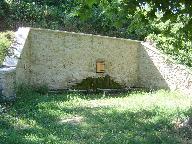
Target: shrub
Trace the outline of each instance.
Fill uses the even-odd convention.
[[[10,46],[12,42],[13,38],[13,32],[9,31],[7,32],[1,32],[0,35],[0,65],[1,65],[5,57],[8,53],[8,49]]]
[[[29,86],[25,84],[21,84],[17,86],[16,87],[16,95],[19,96],[23,97],[24,96],[28,96],[28,97],[34,94],[34,93],[38,93],[43,95],[47,94],[49,90],[47,85],[37,86]]]
[[[40,85],[42,86],[37,86],[33,87],[33,90],[38,93],[43,95],[47,94],[49,90],[47,85]]]
[[[9,11],[9,5],[5,0],[1,0],[0,3],[0,19],[1,19],[5,18],[7,14]]]
[[[28,86],[24,84],[20,84],[16,86],[16,95],[18,96],[22,96],[20,97],[25,96],[29,96],[34,93],[33,89]]]
[[[175,23],[174,21],[174,23],[170,21],[163,22],[159,20],[153,23],[153,27],[159,31],[159,32],[155,34],[155,33],[148,35],[149,39],[151,39],[156,42],[158,48],[164,52],[165,53],[169,55],[174,59],[178,61],[179,63],[184,64],[190,67],[192,67],[192,47],[191,49],[192,44],[191,40],[189,36],[189,32],[182,29],[184,27],[185,23],[186,22],[181,22],[179,18],[178,19]]]

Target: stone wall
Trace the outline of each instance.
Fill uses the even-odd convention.
[[[28,37],[25,42],[25,43],[22,53],[21,52],[20,57],[16,67],[16,84],[19,85],[21,84],[30,85],[31,73],[30,75],[31,69],[31,54],[30,41],[29,37]]]
[[[154,89],[163,89],[174,90],[178,90],[187,95],[192,95],[192,71],[187,68],[184,66],[176,63],[165,55],[163,54],[152,45],[146,42],[141,43],[144,45],[140,48],[139,53],[140,57],[139,68],[139,84],[140,86]]]
[[[29,28],[20,28],[16,34],[16,39],[11,48],[12,52],[12,55],[7,57],[4,62],[4,68],[0,68],[0,91],[5,97],[14,95],[15,82],[17,85],[24,84],[30,86],[47,86],[51,89],[55,90],[69,88],[81,82],[88,77],[97,78],[102,76],[109,75],[112,80],[126,87],[143,87],[153,89],[159,89],[178,90],[187,95],[192,95],[192,72],[184,66],[177,64],[148,43],[124,39],[75,33]],[[103,60],[105,63],[105,71],[104,75],[96,73],[96,60]]]
[[[15,68],[11,67],[12,68],[1,68],[0,70],[1,84],[0,88],[1,86],[1,94],[3,97],[3,99],[8,99],[6,98],[10,99],[11,97],[15,97],[15,75],[16,77],[15,72]]]
[[[40,85],[47,85],[51,89],[61,89],[68,88],[80,82],[88,77],[96,78],[102,75],[96,73],[96,60],[101,59],[105,61],[105,75],[109,75],[113,80],[119,83],[128,87],[136,86],[138,79],[138,50],[140,46],[140,42],[131,40],[122,39],[99,36],[84,34],[71,33],[67,32],[62,32],[47,30],[31,29],[29,36],[30,48],[30,65],[30,84],[35,86]],[[29,57],[23,58],[25,62]],[[24,79],[20,77],[20,82]]]
[[[6,57],[3,63],[3,65],[0,69],[0,97],[3,99],[10,99],[15,97],[15,92],[16,82],[17,82],[19,82],[20,78],[16,81],[16,77],[20,75],[25,75],[25,73],[22,73],[20,72],[16,74],[16,67],[20,65],[18,64],[23,62],[20,59],[22,54],[25,50],[27,46],[25,45],[27,41],[28,34],[30,29],[28,28],[19,28],[17,32],[15,33],[15,37],[14,41],[9,50],[9,55],[7,56]],[[19,63],[18,62],[19,60]],[[22,68],[23,70],[23,67]]]

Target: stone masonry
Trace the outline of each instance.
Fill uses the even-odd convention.
[[[178,90],[187,95],[192,95],[192,71],[186,67],[182,65],[178,64],[168,57],[160,52],[159,50],[154,47],[154,46],[147,42],[142,42],[142,46],[139,51],[140,58],[139,67],[139,78],[140,86],[149,88],[162,89],[166,89],[174,91],[174,90]]]
[[[140,42],[136,41],[106,37],[83,34],[72,33],[66,32],[62,32],[47,30],[31,29],[29,36],[29,46],[30,54],[25,54],[29,51],[24,52],[21,57],[24,61],[30,60],[30,65],[26,66],[26,70],[30,71],[29,75],[30,79],[29,81],[30,85],[47,85],[51,89],[58,89],[69,88],[77,83],[79,83],[84,79],[88,77],[98,78],[101,75],[96,73],[96,62],[99,58],[105,61],[105,75],[108,75],[117,82],[122,84],[128,87],[132,87],[137,85],[138,77],[138,50],[140,47]],[[29,64],[25,63],[18,67],[23,71],[22,67]],[[21,77],[16,78],[20,81],[24,79],[22,74]],[[23,55],[28,55],[25,59]],[[18,70],[17,73],[21,73]]]
[[[187,95],[192,95],[192,72],[183,66],[177,64],[168,58],[151,45],[146,42],[143,42],[125,39],[77,33],[57,31],[41,29],[27,28],[20,28],[17,33],[15,42],[12,47],[14,46],[13,52],[13,56],[6,58],[4,63],[5,67],[15,67],[15,70],[11,70],[10,76],[5,77],[3,78],[8,80],[0,83],[0,88],[4,89],[4,95],[13,95],[15,88],[9,85],[17,85],[24,84],[30,86],[42,86],[46,85],[49,89],[53,89],[55,90],[69,88],[75,85],[88,77],[96,78],[101,76],[101,74],[96,73],[96,60],[103,60],[105,63],[105,71],[104,75],[108,75],[116,82],[126,87],[143,87],[153,89],[159,89],[178,90]],[[0,80],[1,82],[2,77],[0,73]],[[4,83],[4,87],[2,88],[2,83]]]
[[[29,28],[19,28],[15,35],[15,39],[13,43],[10,48],[10,53],[5,59],[2,66],[1,65],[0,72],[0,96],[4,99],[9,99],[13,97],[15,97],[16,77],[16,70],[17,64],[24,47],[25,47],[25,43],[28,36]]]

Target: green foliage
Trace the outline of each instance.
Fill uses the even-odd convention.
[[[20,26],[27,26],[47,28],[54,29],[64,29],[70,31],[82,32],[89,33],[105,35],[121,37],[128,38],[141,39],[146,36],[145,24],[141,23],[144,21],[140,20],[138,25],[143,25],[143,32],[139,31],[135,32],[134,27],[132,23],[132,31],[127,30],[130,24],[133,19],[126,11],[122,9],[122,5],[120,1],[114,0],[110,2],[110,1],[86,0],[88,1],[65,1],[61,0],[53,3],[52,1],[46,0],[41,1],[29,0],[17,1],[19,0],[13,0],[9,2],[9,16],[6,20],[7,24],[12,28]]]
[[[13,38],[13,32],[9,31],[7,32],[0,32],[0,65],[1,65],[5,57],[8,53],[8,49],[10,46],[12,42]]]
[[[17,98],[20,97],[27,97],[34,94],[34,90],[30,87],[25,84],[20,84],[16,86],[16,92]]]
[[[29,96],[34,94],[37,93],[44,95],[48,93],[49,89],[48,91],[48,86],[47,85],[37,86],[33,86],[33,87],[25,85],[26,84],[21,84],[17,86],[16,89],[16,95],[19,96]]]
[[[96,90],[97,88],[106,89],[119,89],[123,88],[123,86],[112,80],[110,76],[106,75],[108,76],[103,77],[93,78],[89,77],[85,79],[80,83],[79,83],[72,87],[75,89],[76,89],[91,90],[89,89]]]
[[[108,34],[113,28],[116,33],[111,34],[113,35],[128,38],[143,40],[147,35],[151,38],[156,42],[158,47],[162,49],[165,53],[170,54],[173,58],[177,60],[181,63],[191,67],[192,65],[192,44],[191,40],[192,36],[192,17],[191,19],[192,13],[192,3],[189,1],[177,0],[179,1],[166,1],[146,0],[137,0],[139,1],[131,0],[112,0],[108,1],[95,1],[94,6],[93,4],[91,9],[87,1],[80,1],[82,5],[80,6],[81,11],[86,11],[86,13],[82,13],[82,15],[78,15],[81,17],[83,14],[84,18],[88,10],[91,14],[91,10],[96,6],[101,8],[101,12],[107,20],[103,22],[108,26],[112,26],[103,28],[105,29],[109,28]],[[123,32],[118,33],[121,29]],[[125,24],[122,20],[126,20]],[[87,19],[91,18],[89,16]]]
[[[190,104],[191,98],[180,95],[174,92],[159,91],[154,93],[133,93],[122,96],[110,97],[103,97],[99,95],[81,95],[77,93],[75,94],[62,94],[58,95],[52,94],[43,96],[36,93],[23,94],[23,96],[18,95],[19,99],[11,107],[7,107],[0,115],[0,143],[4,144],[19,143],[17,144],[34,143],[48,143],[52,144],[75,143],[103,143],[101,144],[110,143],[120,143],[124,144],[131,143],[163,144],[176,143],[190,143],[191,137],[189,132],[185,131],[185,135],[176,127],[179,122],[183,122],[191,113]]]
[[[159,19],[158,19],[152,24],[155,29],[160,32],[156,33],[154,33],[149,35],[148,37],[156,42],[158,48],[159,48],[167,54],[171,55],[174,59],[181,63],[186,65],[190,67],[192,67],[192,42],[190,38],[189,33],[188,31],[184,31],[183,28],[185,27],[186,23],[185,21],[181,21],[181,20],[179,17],[178,20],[174,22],[172,22],[169,20],[165,22],[163,22]]]
[[[26,26],[46,28],[88,33],[112,36],[132,39],[143,40],[148,36],[156,42],[159,48],[166,53],[171,55],[180,62],[191,67],[192,65],[192,50],[191,46],[192,32],[192,2],[180,0],[174,1],[166,1],[146,0],[70,0],[60,0],[56,1],[48,0],[14,0],[6,1],[4,0],[0,2],[0,17],[6,18],[5,22],[12,30],[20,26]]]
[[[47,85],[42,85],[40,86],[35,86],[33,87],[33,91],[34,91],[43,95],[47,94],[49,90]]]
[[[8,3],[4,0],[1,0],[0,3],[0,20],[4,19],[9,12],[9,7]]]

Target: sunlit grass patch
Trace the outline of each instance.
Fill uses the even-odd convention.
[[[192,97],[183,96],[176,92],[169,92],[161,90],[161,91],[147,93],[143,92],[136,92],[113,96],[109,96],[101,94],[95,94],[85,95],[77,93],[63,94],[51,94],[43,95],[33,92],[18,96],[19,98],[7,112],[1,114],[0,119],[0,143],[67,143],[137,143],[145,143],[149,144],[158,143],[180,143],[185,140],[180,130],[175,126],[178,119],[181,121],[192,115],[191,108]]]

